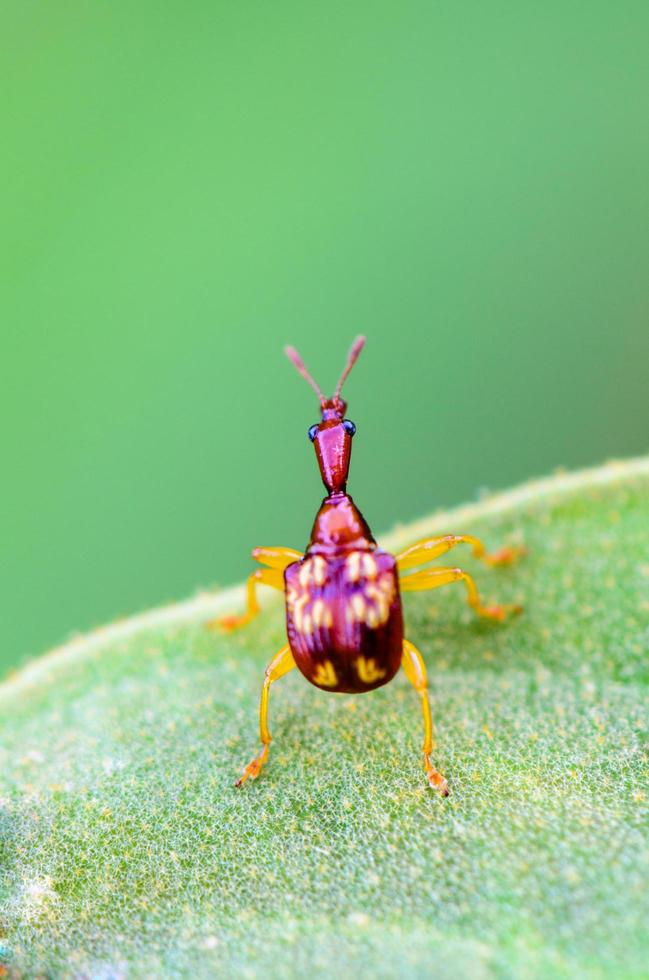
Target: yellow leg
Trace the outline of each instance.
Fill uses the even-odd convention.
[[[426,669],[422,656],[414,645],[407,640],[403,640],[402,665],[408,679],[416,690],[420,698],[424,721],[425,734],[423,746],[424,766],[430,786],[438,791],[443,796],[448,796],[449,791],[447,782],[443,775],[433,767],[430,758],[434,747],[433,734],[433,726],[428,694]]]
[[[402,592],[407,591],[430,590],[458,581],[463,582],[467,589],[467,602],[479,616],[498,621],[504,621],[508,615],[519,613],[523,610],[521,606],[512,604],[500,604],[488,606],[483,605],[478,590],[472,577],[460,568],[436,568],[420,571],[407,575],[400,579],[400,588]]]
[[[252,552],[253,559],[261,564],[268,566],[275,569],[283,570],[291,564],[302,559],[304,555],[296,550],[284,547],[255,547]]]
[[[270,745],[272,738],[268,726],[268,708],[270,687],[272,683],[280,678],[296,666],[289,645],[280,649],[267,668],[265,674],[260,703],[260,737],[262,744],[262,750],[245,768],[243,773],[235,785],[239,787],[243,785],[248,778],[255,779],[260,773],[268,758]]]
[[[302,553],[288,548],[276,548],[258,547],[253,550],[252,555],[255,560],[270,567],[263,569],[259,569],[250,575],[247,581],[247,603],[246,612],[240,616],[230,615],[211,620],[206,624],[209,629],[219,628],[231,632],[247,624],[260,612],[260,608],[256,593],[257,586],[263,584],[283,591],[284,587],[283,571],[289,565],[303,557]]]
[[[417,542],[396,556],[397,565],[400,572],[429,562],[445,553],[459,544],[467,544],[471,546],[473,556],[483,561],[490,566],[510,564],[526,550],[521,547],[504,547],[491,555],[487,553],[484,545],[479,539],[469,535],[459,535],[449,534],[444,536],[426,539]]]

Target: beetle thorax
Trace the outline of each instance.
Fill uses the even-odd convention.
[[[343,555],[351,551],[373,551],[376,547],[376,543],[366,522],[350,496],[343,492],[331,494],[324,499],[316,517],[311,534],[311,540],[306,552],[310,554],[322,554],[326,556]]]

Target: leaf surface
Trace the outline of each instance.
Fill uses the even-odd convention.
[[[524,541],[530,553],[513,568],[487,570],[458,548],[451,561],[473,572],[486,598],[525,604],[525,614],[503,626],[475,622],[458,587],[404,596],[407,632],[427,661],[437,729],[436,762],[449,778],[451,795],[444,801],[427,788],[420,760],[421,722],[417,698],[402,674],[376,693],[355,697],[323,694],[294,672],[274,686],[271,696],[272,760],[260,779],[237,792],[232,784],[257,747],[257,703],[264,666],[285,639],[281,601],[271,598],[259,619],[231,637],[204,630],[206,617],[241,607],[242,589],[194,600],[109,627],[36,661],[0,686],[0,960],[11,974],[97,977],[350,975],[373,977],[647,976],[649,903],[647,700],[649,633],[649,460],[638,460],[542,482],[397,530],[387,541],[396,549],[429,532],[480,533],[491,547]]]

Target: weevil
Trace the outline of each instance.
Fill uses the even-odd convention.
[[[318,510],[305,554],[287,547],[256,547],[251,556],[264,567],[252,573],[247,582],[247,607],[244,614],[211,621],[208,625],[231,631],[246,625],[260,612],[256,591],[260,584],[285,592],[287,640],[265,670],[260,706],[260,728],[261,750],[244,769],[235,786],[258,777],[268,759],[271,737],[268,722],[269,693],[272,684],[296,667],[310,683],[327,692],[366,693],[390,682],[401,668],[419,696],[424,724],[423,764],[429,785],[443,796],[448,796],[448,780],[432,765],[433,727],[425,663],[419,650],[405,637],[401,593],[433,589],[459,581],[466,589],[467,602],[478,616],[500,622],[522,608],[512,604],[484,605],[472,576],[458,567],[423,567],[461,543],[471,546],[473,556],[491,566],[510,564],[523,549],[508,547],[489,555],[480,539],[470,535],[450,534],[420,540],[394,556],[378,547],[369,527],[346,489],[355,424],[346,417],[347,403],[341,396],[343,385],[366,342],[364,337],[356,338],[332,398],[326,398],[294,347],[284,349],[289,359],[319,397],[321,419],[308,430],[327,495]]]

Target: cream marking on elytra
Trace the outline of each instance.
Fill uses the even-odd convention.
[[[359,593],[354,593],[351,599],[351,606],[354,617],[358,622],[365,622],[366,610],[365,601],[363,595]]]
[[[377,567],[374,557],[355,553],[360,560],[360,564],[364,572],[369,572],[370,581],[365,582],[362,590],[354,593],[350,598],[345,608],[345,619],[348,624],[363,623],[371,629],[375,629],[385,624],[389,619],[391,605],[396,593],[394,576],[388,572],[384,573],[377,579]],[[366,561],[367,557],[371,559],[370,565]],[[355,572],[355,562],[351,569]]]
[[[369,585],[365,588],[365,593],[368,598],[373,600],[380,624],[386,622],[389,617],[390,603],[385,594],[375,586]]]
[[[375,606],[368,606],[366,613],[365,621],[366,625],[373,629],[377,628],[380,622],[379,618],[379,614]]]
[[[316,684],[328,687],[333,687],[339,682],[333,664],[328,659],[323,662],[318,664],[313,674],[313,679]]]
[[[313,581],[315,585],[320,587],[324,585],[326,581],[326,575],[327,565],[325,559],[321,556],[315,556],[313,559]]]
[[[300,633],[303,632],[303,625],[304,609],[310,599],[309,591],[305,591],[300,596],[295,603],[294,608],[294,621],[296,628]]]
[[[375,579],[378,574],[378,568],[376,560],[373,555],[366,553],[362,554],[362,570],[366,577],[370,579]]]
[[[312,615],[314,628],[331,628],[333,625],[333,616],[329,607],[325,604],[323,600],[319,599],[313,604]]]
[[[322,599],[318,599],[313,603],[312,610],[312,617],[314,628],[320,628],[323,622],[324,606]]]
[[[287,601],[288,609],[297,632],[306,636],[310,636],[314,630],[322,628],[333,628],[333,613],[322,597],[313,598],[312,587],[322,588],[327,581],[327,562],[322,556],[316,556],[302,564],[298,574],[298,588],[292,587],[287,590]]]
[[[366,658],[360,655],[355,661],[356,670],[359,677],[364,683],[372,683],[382,678],[386,675],[386,670],[377,667],[376,662],[374,658]]]
[[[352,551],[346,559],[346,565],[349,581],[353,583],[357,582],[360,577],[360,562],[361,556],[358,551]]]

